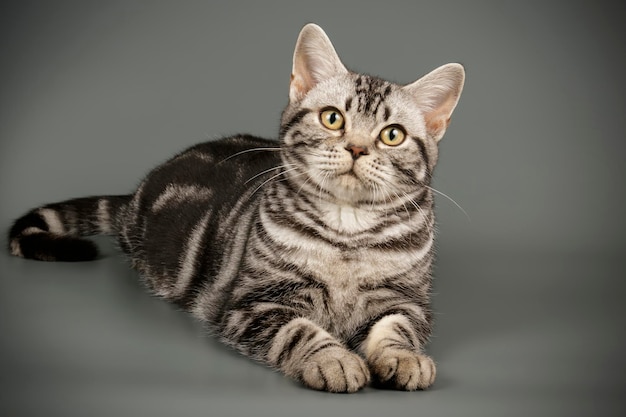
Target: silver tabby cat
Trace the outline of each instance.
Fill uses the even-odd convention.
[[[371,382],[376,386],[404,390],[426,389],[435,381],[436,367],[423,350],[431,331],[430,292],[434,229],[433,196],[429,183],[438,157],[438,141],[442,138],[462,90],[465,72],[460,64],[446,64],[413,83],[404,86],[349,71],[342,64],[325,32],[311,23],[302,29],[295,49],[288,104],[283,114],[279,142],[241,135],[193,146],[152,171],[133,194],[81,198],[38,207],[17,220],[9,232],[9,249],[13,255],[42,260],[79,261],[97,258],[97,247],[83,235],[113,234],[148,287],[156,294],[179,305],[208,324],[223,341],[245,355],[262,362],[314,389],[336,392],[355,392]]]

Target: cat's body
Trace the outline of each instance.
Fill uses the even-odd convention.
[[[87,260],[97,256],[95,246],[79,236],[101,233],[114,235],[148,286],[156,294],[178,304],[208,324],[223,341],[244,354],[280,370],[313,388],[339,392],[355,392],[373,378],[379,385],[410,390],[431,386],[435,376],[434,362],[422,350],[431,332],[430,291],[434,230],[433,200],[429,182],[437,157],[437,142],[444,132],[463,85],[463,69],[458,65],[444,66],[405,88],[373,77],[351,73],[343,67],[324,32],[312,24],[303,29],[296,48],[289,103],[283,115],[279,142],[242,135],[194,146],[153,170],[132,195],[84,198],[40,207],[17,220],[10,232],[10,251],[15,255],[44,260]]]

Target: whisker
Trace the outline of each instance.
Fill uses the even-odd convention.
[[[411,222],[411,218],[410,213],[406,205],[406,201],[402,201],[401,197],[394,191],[393,192],[397,198],[397,199],[401,201],[404,208],[408,217],[409,224]],[[405,193],[404,194],[405,197],[409,197],[409,201],[411,201],[409,196]],[[395,210],[395,205],[394,208]]]
[[[294,175],[291,175],[291,178],[294,179],[302,176],[307,174],[303,172],[301,172]],[[288,181],[289,179],[289,177],[285,176],[285,177],[278,180],[277,181],[277,182],[281,182]],[[290,170],[289,170],[290,172],[292,171]]]
[[[471,222],[471,218],[469,215],[456,201],[446,194],[432,187],[426,185],[426,189],[427,188],[436,193],[441,195],[451,201],[458,208],[459,208],[469,221]]]
[[[276,178],[289,172],[293,171],[297,169],[297,167],[295,167],[282,171],[266,180],[255,189],[250,195],[251,198],[259,189],[260,189],[269,182]],[[276,169],[278,168],[273,168]]]
[[[321,183],[320,181],[319,186],[318,201],[322,202],[322,192],[324,189],[324,185],[326,181],[330,176],[331,174],[330,172],[326,172],[324,177],[323,177]]]
[[[374,211],[374,205],[375,201],[378,201],[379,199],[378,195],[380,186],[379,185],[378,183],[374,182],[372,187],[373,189],[373,195],[371,199],[369,207],[369,211],[372,212]]]
[[[220,164],[230,159],[249,152],[260,151],[265,151],[276,152],[281,150],[281,148],[280,147],[272,148],[269,147],[265,148],[257,148],[247,149],[236,153],[224,159],[217,164]]]
[[[248,184],[251,181],[262,175],[272,171],[276,169],[286,168],[296,166],[293,164],[285,164],[283,165],[275,166],[258,173],[244,182],[244,184]]]
[[[393,214],[397,216],[397,209],[395,205],[393,203],[393,199],[390,193],[384,185],[378,185],[378,186],[381,192],[383,200],[383,204],[387,204],[387,202],[388,202],[393,210]],[[387,223],[389,216],[389,209],[386,208],[381,210],[385,211],[384,212],[385,216],[385,220]]]
[[[414,199],[410,198],[412,197],[405,192],[404,191],[404,195],[408,198],[408,200],[418,211],[422,217],[425,224],[429,233],[429,234],[433,234],[433,229],[431,225],[428,221],[429,220],[424,211],[419,205],[419,204],[414,201]]]
[[[307,178],[302,184],[299,188],[296,194],[296,196],[298,196],[307,183],[311,180],[311,177],[309,176],[307,176]],[[305,173],[300,174],[303,175],[305,175]]]

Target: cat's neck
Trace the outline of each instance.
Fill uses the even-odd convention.
[[[329,194],[309,192],[302,188],[297,188],[288,181],[276,181],[269,186],[265,198],[275,201],[288,202],[284,205],[286,209],[282,216],[288,217],[292,216],[313,218],[318,226],[323,226],[327,230],[343,235],[357,235],[379,228],[381,224],[402,223],[404,227],[409,228],[418,227],[426,218],[432,216],[430,199],[422,200],[420,206],[414,202],[418,195],[405,194],[401,197],[396,195],[394,199],[388,199],[376,202],[361,201],[337,198]],[[425,194],[430,194],[430,190],[424,190]]]
[[[315,204],[319,209],[319,215],[321,220],[332,229],[344,234],[357,234],[371,229],[375,227],[380,223],[381,213],[369,207],[357,207],[345,203],[324,201],[320,201]]]

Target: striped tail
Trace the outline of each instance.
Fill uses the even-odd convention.
[[[117,235],[117,225],[121,210],[131,201],[132,195],[120,195],[79,198],[51,204],[34,209],[15,221],[9,232],[9,251],[16,256],[45,261],[87,261],[96,259],[98,255],[98,249],[94,242],[82,237],[99,234]]]

